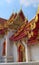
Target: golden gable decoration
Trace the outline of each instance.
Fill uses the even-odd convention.
[[[35,21],[34,23],[31,23],[31,30],[35,29],[36,25]]]
[[[22,24],[24,24],[24,20],[25,20],[25,18],[24,15],[22,11],[19,12],[13,21],[12,25],[15,30],[18,30],[18,29]],[[23,17],[23,18],[22,17]],[[24,18],[24,19],[23,18]]]
[[[37,13],[35,14],[39,14],[39,4],[38,6]]]

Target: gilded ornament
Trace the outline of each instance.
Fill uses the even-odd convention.
[[[35,29],[36,25],[35,21],[34,23],[31,24],[31,30]]]
[[[38,15],[36,15],[35,22],[39,21],[38,20]]]

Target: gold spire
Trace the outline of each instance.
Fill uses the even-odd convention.
[[[35,21],[36,23],[38,19],[39,9],[39,4],[38,7],[36,15]]]
[[[38,4],[37,14],[39,14],[39,6]]]

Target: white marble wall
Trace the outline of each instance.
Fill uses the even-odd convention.
[[[34,45],[33,46],[32,45],[30,49],[31,57],[32,61],[39,61],[39,45]]]
[[[31,59],[32,61],[36,61],[39,60],[39,45],[34,45],[34,46],[31,46],[29,47],[27,45],[24,41],[21,42],[24,44],[25,47],[25,54],[26,54],[26,58],[27,60],[26,61],[29,62]],[[7,57],[12,56],[13,57],[13,61],[16,62],[18,59],[17,58],[18,58],[18,51],[17,51],[17,46],[15,45],[15,43],[9,40],[10,37],[12,36],[12,34],[14,34],[11,30],[10,32],[9,31],[6,37],[7,38]],[[0,55],[1,55],[1,52]],[[1,46],[1,45],[0,45]],[[1,47],[0,47],[1,48]]]
[[[2,56],[3,47],[4,37],[2,38],[0,38],[0,56]]]
[[[33,45],[29,46],[23,41],[21,42],[24,44],[25,48],[26,60],[26,62],[35,61],[39,61],[39,45],[35,45],[31,46]]]
[[[3,53],[3,44],[6,38],[5,39],[5,35],[3,38],[0,38],[0,62],[6,62],[5,58],[6,60],[6,54],[4,58]]]
[[[18,61],[18,50],[16,44],[14,42],[12,52],[13,52],[13,56],[14,62]]]
[[[7,42],[7,56],[11,56],[12,55],[11,52],[12,47],[11,43],[9,39],[12,35],[14,33],[11,31],[10,30],[6,36]]]
[[[15,33],[11,31],[9,32],[8,33],[6,39],[7,37],[7,57],[13,56],[11,57],[13,57],[13,61],[16,62],[17,60],[17,56],[18,58],[17,53],[17,47],[14,43],[14,42],[9,40],[9,38]]]

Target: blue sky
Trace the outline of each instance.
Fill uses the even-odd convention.
[[[39,2],[39,0],[0,0],[0,17],[8,19],[13,12],[19,12],[20,10],[21,9],[22,9],[24,14],[28,19],[29,20],[31,20],[36,14],[37,9]]]

